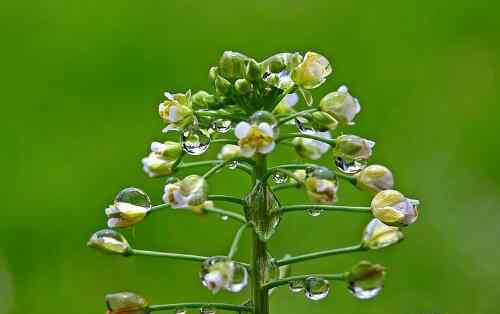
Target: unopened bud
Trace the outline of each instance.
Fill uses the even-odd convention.
[[[124,236],[120,233],[114,230],[110,229],[105,229],[96,232],[92,235],[87,244],[87,246],[98,249],[104,252],[112,254],[126,255],[130,252],[130,247],[127,241]]]
[[[374,216],[383,222],[389,225],[408,225],[416,221],[418,214],[418,208],[419,202],[416,200],[408,199],[401,193],[395,190],[385,190],[378,193],[373,199],[371,205],[371,209]]]
[[[249,58],[244,55],[240,53],[229,51],[225,51],[219,61],[219,74],[224,77],[228,79],[234,79],[242,77],[244,73],[244,67],[245,61]]]
[[[320,131],[336,130],[334,129],[336,129],[338,125],[338,121],[333,117],[329,114],[325,112],[315,112],[310,116],[312,116],[312,120],[314,127]]]
[[[216,97],[213,95],[208,93],[208,92],[201,90],[203,91],[199,91],[192,95],[192,101],[193,109],[205,109],[216,103]]]
[[[370,165],[359,172],[356,176],[356,186],[361,190],[367,191],[374,194],[384,190],[392,189],[394,185],[394,180],[392,172],[387,168],[383,166],[379,165]]]
[[[215,81],[215,87],[217,92],[222,95],[226,95],[230,92],[231,88],[231,83],[227,80],[224,78],[218,75]]]
[[[249,59],[249,60],[246,66],[245,73],[245,77],[248,81],[253,82],[255,82],[261,79],[261,72],[259,64],[253,59]]]
[[[108,310],[107,314],[144,314],[148,313],[148,302],[141,296],[131,292],[120,292],[106,295],[106,303]]]
[[[235,88],[238,93],[242,95],[245,95],[251,92],[252,90],[252,85],[248,80],[244,79],[237,79],[235,83]]]
[[[398,227],[390,226],[386,225],[378,219],[374,217],[369,223],[366,227],[363,234],[362,241],[362,246],[367,249],[379,249],[384,248],[399,242],[405,237]]]

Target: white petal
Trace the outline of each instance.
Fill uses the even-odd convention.
[[[164,92],[164,96],[169,100],[173,100],[174,98],[174,96],[172,94],[168,92]]]
[[[261,122],[258,126],[259,129],[265,134],[272,137],[273,135],[273,130],[271,126],[267,123],[265,122]]]
[[[343,93],[347,93],[348,91],[348,87],[345,85],[343,85],[338,88],[338,92]]]
[[[238,123],[235,128],[235,136],[239,139],[246,137],[251,128],[250,124],[244,121],[243,121],[239,123]]]
[[[292,94],[288,94],[284,97],[283,102],[285,104],[289,107],[292,107],[296,105],[299,99],[297,93],[290,93]]]
[[[120,225],[121,219],[119,218],[110,218],[109,220],[108,218],[107,224],[109,228],[114,228]]]
[[[170,106],[169,110],[169,114],[168,119],[169,121],[176,122],[181,119],[180,115],[178,113],[178,108],[175,106]]]
[[[151,147],[151,151],[157,153],[161,153],[166,147],[166,145],[162,143],[156,141],[152,143],[150,149]]]
[[[263,154],[267,154],[271,152],[275,147],[275,143],[273,142],[272,141],[269,145],[263,146],[259,148],[259,152]]]
[[[241,148],[241,154],[243,157],[250,158],[254,155],[256,151],[255,147],[251,146],[244,146],[242,147]]]

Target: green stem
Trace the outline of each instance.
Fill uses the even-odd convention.
[[[246,221],[245,217],[239,214],[229,211],[213,207],[209,208],[203,208],[203,212],[218,214],[222,216],[226,216],[230,218],[238,221],[242,223],[246,223]],[[159,205],[152,207],[148,213],[148,215],[159,211],[167,209],[179,211],[194,212],[189,208],[173,208],[168,205],[170,204],[161,204],[163,205]]]
[[[326,143],[332,146],[332,147],[335,146],[335,139],[327,139],[320,136],[312,135],[313,134],[297,133],[289,133],[291,134],[286,134],[279,137],[276,141],[276,143],[278,143],[286,139],[298,137],[314,139],[315,140]]]
[[[219,139],[214,139],[210,142],[213,143],[218,143],[233,144],[237,144],[237,140],[233,139],[228,139],[223,138]]]
[[[148,251],[146,250],[131,249],[130,252],[131,255],[138,255],[156,257],[165,257],[175,259],[202,262],[204,261],[209,257],[187,254],[172,253],[166,252]]]
[[[283,184],[275,185],[271,188],[273,192],[289,188],[301,188],[299,187],[303,184],[299,183],[285,183]]]
[[[335,205],[313,204],[309,204],[305,205],[292,205],[284,206],[276,210],[283,212],[301,211],[306,210],[312,208],[316,209],[320,209],[330,211],[355,212],[360,213],[371,213],[370,207],[359,207],[353,206]]]
[[[291,257],[282,259],[277,261],[276,263],[278,266],[287,265],[291,264],[319,258],[323,257],[336,255],[346,253],[356,252],[360,251],[364,251],[366,249],[362,245],[358,244],[358,245],[348,247],[322,251]]]
[[[270,168],[267,173],[265,179],[267,180],[268,177],[277,172],[280,172],[289,177],[295,180],[297,184],[299,184],[303,183],[303,180],[295,175],[294,173],[285,169],[278,167],[272,167],[274,168]]]
[[[228,254],[228,258],[231,259],[233,258],[237,251],[239,242],[243,234],[247,227],[251,226],[250,225],[248,222],[240,227],[236,233],[230,249]]]
[[[304,169],[310,167],[316,168],[321,166],[314,164],[306,163],[304,164],[287,164],[278,166],[272,168],[279,169],[283,169],[281,168],[290,169]],[[353,184],[354,185],[356,185],[357,181],[356,177],[344,174],[338,171],[335,171],[335,174],[339,177]]]
[[[279,120],[277,126],[279,126],[297,117],[311,113],[318,111],[320,110],[317,108],[311,108],[313,109],[309,109],[294,113],[290,115]]]
[[[186,309],[190,309],[197,308],[195,309],[206,308],[212,308],[237,312],[252,312],[252,307],[240,305],[236,305],[223,303],[193,302],[194,303],[189,303],[182,303],[159,305],[152,305],[148,307],[148,313],[150,312],[167,310]]]
[[[276,280],[265,285],[263,288],[268,290],[276,287],[289,284],[290,281],[300,281],[304,280],[309,277],[315,277],[322,278],[328,280],[339,280],[344,281],[350,273],[346,272],[348,273],[326,274],[317,274],[301,275],[288,277],[278,280]]]
[[[234,203],[245,206],[247,205],[246,201],[240,198],[232,196],[222,195],[208,195],[208,199],[211,200],[218,201],[216,200],[222,201]]]

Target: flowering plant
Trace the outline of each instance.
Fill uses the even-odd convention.
[[[225,51],[216,67],[209,69],[209,79],[216,92],[212,94],[205,91],[166,94],[159,106],[159,115],[166,125],[163,132],[178,139],[151,143],[151,152],[142,161],[145,173],[155,177],[167,176],[163,197],[164,204],[153,206],[147,194],[136,188],[128,188],[121,191],[105,212],[108,217],[108,229],[98,231],[91,236],[88,245],[108,253],[125,256],[157,256],[200,263],[200,281],[212,293],[223,291],[239,293],[250,284],[250,300],[239,304],[199,302],[150,305],[143,296],[129,292],[112,293],[106,297],[108,313],[122,313],[143,314],[164,310],[173,310],[177,313],[184,313],[193,307],[203,313],[214,313],[217,309],[258,314],[269,314],[269,294],[276,288],[286,284],[293,293],[303,293],[307,299],[318,301],[328,296],[332,281],[344,281],[352,295],[360,300],[374,298],[382,290],[385,273],[384,266],[363,261],[339,273],[290,275],[290,265],[308,260],[353,252],[381,249],[397,243],[403,239],[401,228],[417,221],[419,202],[405,197],[401,192],[394,190],[394,179],[390,169],[380,165],[368,165],[375,143],[359,136],[337,132],[351,126],[361,109],[359,102],[344,85],[323,97],[316,107],[311,91],[324,83],[333,70],[328,59],[317,53],[279,53],[261,62],[236,52]],[[116,229],[132,227],[156,212],[190,210],[197,214],[214,214],[242,223],[226,256],[201,256],[189,254],[147,251],[134,248]],[[326,211],[355,212],[374,216],[363,232],[360,242],[350,246],[299,255],[276,258],[269,251],[267,245],[285,215],[297,211],[304,211],[315,217]],[[223,169],[236,169],[249,176],[252,183],[244,197],[210,194],[209,178]],[[352,206],[336,204],[342,181],[374,195],[370,206]],[[279,146],[292,147],[301,158],[308,159],[308,163],[280,164],[269,167],[267,157]],[[245,230],[253,234],[252,257],[250,262],[239,261],[235,257],[240,239]],[[283,189],[303,189],[310,202],[306,204],[285,204],[278,195]],[[188,156],[199,156],[218,143],[220,151],[216,160],[190,161]],[[180,179],[174,176],[179,172],[198,167],[211,167],[202,175],[192,174]],[[241,206],[242,213],[221,209],[219,202],[230,202]],[[331,154],[332,167],[311,163],[326,154]]]

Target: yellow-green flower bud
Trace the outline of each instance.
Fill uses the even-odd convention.
[[[149,208],[132,204],[127,202],[115,202],[114,204],[105,209],[105,212],[108,217],[108,221],[107,223],[109,228],[125,228],[136,224],[143,220],[147,214],[149,210]]]
[[[349,290],[353,295],[359,299],[370,299],[374,297],[379,293],[383,286],[383,282],[385,277],[385,268],[381,265],[377,264],[373,264],[367,261],[361,261],[352,268],[350,272],[347,279],[349,283]]]
[[[216,98],[215,96],[210,94],[205,91],[202,90],[192,95],[192,105],[193,109],[205,109],[216,103]]]
[[[221,95],[226,95],[230,92],[231,88],[231,83],[226,79],[218,75],[215,81],[215,86],[217,93],[219,93]]]
[[[194,116],[192,109],[191,96],[191,92],[189,91],[184,94],[179,93],[177,94],[164,93],[167,99],[159,105],[159,113],[161,118],[168,124],[164,131],[164,132],[168,132],[170,130],[178,130],[182,129],[188,125],[193,122]]]
[[[385,190],[378,193],[372,200],[371,209],[374,216],[386,224],[391,225],[409,225],[416,221],[418,214],[418,206],[419,202],[416,200],[407,199],[403,194],[395,190]]]
[[[305,183],[305,187],[308,195],[311,200],[315,202],[322,203],[333,203],[336,201],[336,197],[338,189],[337,183],[335,175],[332,171],[327,168],[323,167],[319,167],[314,169],[312,173],[306,178]]]
[[[356,186],[361,190],[369,192],[375,194],[381,191],[385,190],[392,189],[394,185],[394,180],[392,172],[387,168],[383,166],[379,165],[370,165],[359,172],[356,176]]]
[[[312,121],[315,128],[320,131],[325,131],[334,130],[336,129],[338,125],[338,121],[333,117],[329,114],[325,112],[315,112],[311,114],[312,120]]]
[[[237,79],[235,83],[235,88],[238,93],[242,95],[245,95],[251,92],[252,90],[252,85],[248,80],[244,79]]]
[[[332,73],[332,69],[330,64],[328,60],[323,56],[319,54],[312,52],[307,52],[302,61],[292,72],[291,77],[294,82],[299,86],[306,89],[312,89],[317,87],[324,83],[327,77]]]
[[[163,143],[157,142],[153,142],[151,145],[151,151],[160,155],[165,158],[170,159],[176,159],[181,155],[182,151],[182,149],[181,144],[173,141],[167,141]]]
[[[371,157],[372,153],[372,149],[376,143],[368,140],[355,135],[342,135],[336,138],[335,147],[333,151],[334,157],[338,157],[343,159],[352,160],[366,161]]]
[[[233,80],[239,78],[243,77],[244,72],[245,68],[245,61],[249,58],[244,55],[240,53],[236,52],[229,51],[225,51],[219,61],[219,65],[218,70],[219,74],[225,78]]]
[[[174,159],[169,160],[154,152],[151,152],[148,156],[142,159],[143,169],[150,177],[164,176],[172,174],[172,168],[175,162]]]
[[[296,137],[292,142],[295,147],[296,152],[302,157],[307,159],[316,160],[320,159],[322,155],[330,149],[330,145],[326,143],[312,139],[308,138],[300,137]],[[305,131],[304,134],[310,134],[318,136],[327,139],[331,139],[331,136],[329,132],[323,132]]]
[[[253,59],[249,59],[246,66],[245,71],[245,77],[248,81],[253,82],[255,82],[261,79],[261,70],[259,64]]]
[[[208,196],[208,183],[203,177],[196,175],[191,175],[178,182],[166,184],[163,197],[164,202],[168,204],[173,208],[197,208],[203,205]]]
[[[329,113],[339,121],[346,124],[351,124],[357,114],[360,112],[361,108],[359,103],[357,99],[351,96],[346,86],[340,86],[337,91],[329,93],[322,98],[320,102],[320,109],[324,112]]]
[[[218,158],[224,160],[229,160],[237,158],[241,156],[241,150],[240,146],[231,144],[227,144],[222,147],[222,148],[219,154],[218,153]]]
[[[124,236],[118,232],[114,230],[110,229],[105,229],[96,232],[92,235],[87,244],[89,247],[96,248],[104,252],[112,254],[127,255],[130,250],[130,246]]]
[[[384,248],[399,242],[405,237],[398,227],[390,226],[386,225],[378,219],[374,217],[369,223],[366,227],[363,234],[362,241],[362,246],[367,249],[379,249]]]
[[[148,314],[148,302],[141,296],[131,292],[120,292],[106,295],[107,314]]]

